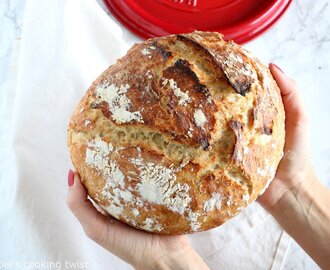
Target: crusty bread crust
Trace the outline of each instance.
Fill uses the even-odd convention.
[[[278,164],[282,156],[285,135],[284,126],[284,111],[279,90],[268,69],[248,52],[232,42],[225,42],[220,34],[208,32],[194,32],[189,34],[175,35],[151,39],[133,46],[126,55],[111,66],[94,82],[78,105],[70,121],[68,135],[69,145],[72,161],[92,199],[112,216],[136,228],[163,234],[181,234],[206,230],[220,225],[256,199],[273,178]]]

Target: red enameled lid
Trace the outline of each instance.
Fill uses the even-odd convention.
[[[225,35],[225,39],[231,39],[240,44],[247,42],[261,34],[271,26],[282,16],[289,6],[292,0],[104,0],[111,13],[125,26],[135,34],[144,39],[157,36],[162,36],[170,34],[186,33],[194,30],[209,31],[217,31]]]

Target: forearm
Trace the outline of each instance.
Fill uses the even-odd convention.
[[[303,185],[298,188],[294,188],[287,191],[275,206],[268,210],[275,218],[287,233],[289,233],[296,241],[319,265],[323,269],[330,269],[330,191],[324,186],[312,175],[305,185]]]

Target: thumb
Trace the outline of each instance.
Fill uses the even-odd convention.
[[[103,215],[94,207],[92,203],[88,198],[87,190],[85,188],[82,184],[80,180],[79,174],[70,170],[68,176],[68,186],[67,204],[69,208],[76,217],[81,224],[87,236],[93,240],[97,242],[101,240],[106,233],[108,224],[110,218]]]
[[[68,180],[69,188],[68,186],[67,204],[69,208],[81,224],[87,236],[103,247],[117,256],[130,263],[132,263],[136,257],[136,252],[139,251],[144,252],[144,248],[136,250],[137,246],[153,238],[152,236],[144,232],[135,229],[118,221],[112,217],[101,214],[94,206],[91,201],[87,198],[88,194],[86,189],[82,184],[80,180],[79,174],[69,170]]]
[[[283,71],[276,65],[271,63],[269,66],[271,72],[276,82],[280,89],[281,94],[283,103],[285,110],[287,119],[290,124],[297,123],[302,123],[306,124],[307,120],[308,120],[305,111],[298,87],[296,82],[292,79],[285,75]]]

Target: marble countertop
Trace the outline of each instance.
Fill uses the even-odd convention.
[[[330,114],[330,108],[326,94],[329,93],[330,77],[330,9],[328,0],[295,0],[281,20],[262,36],[244,45],[266,63],[273,62],[282,68],[287,74],[295,79],[300,87],[302,95],[311,119],[312,158],[316,173],[322,182],[330,187],[330,146],[328,139],[330,132],[329,118]],[[0,114],[4,113],[5,93],[8,86],[13,53],[15,49],[15,44],[22,36],[22,27],[24,11],[26,0],[1,0],[0,5],[0,23],[1,27],[0,46]],[[286,260],[280,269],[319,269],[315,264],[293,240],[287,251]],[[130,34],[127,38],[131,41],[139,40]],[[102,6],[102,1],[98,1]]]
[[[5,87],[6,82],[9,75],[9,70],[12,53],[14,41],[21,38],[22,27],[24,8],[26,0],[19,1],[21,0],[13,1],[9,0],[0,1],[0,23],[1,27],[0,42],[0,94],[5,91],[2,91]]]

